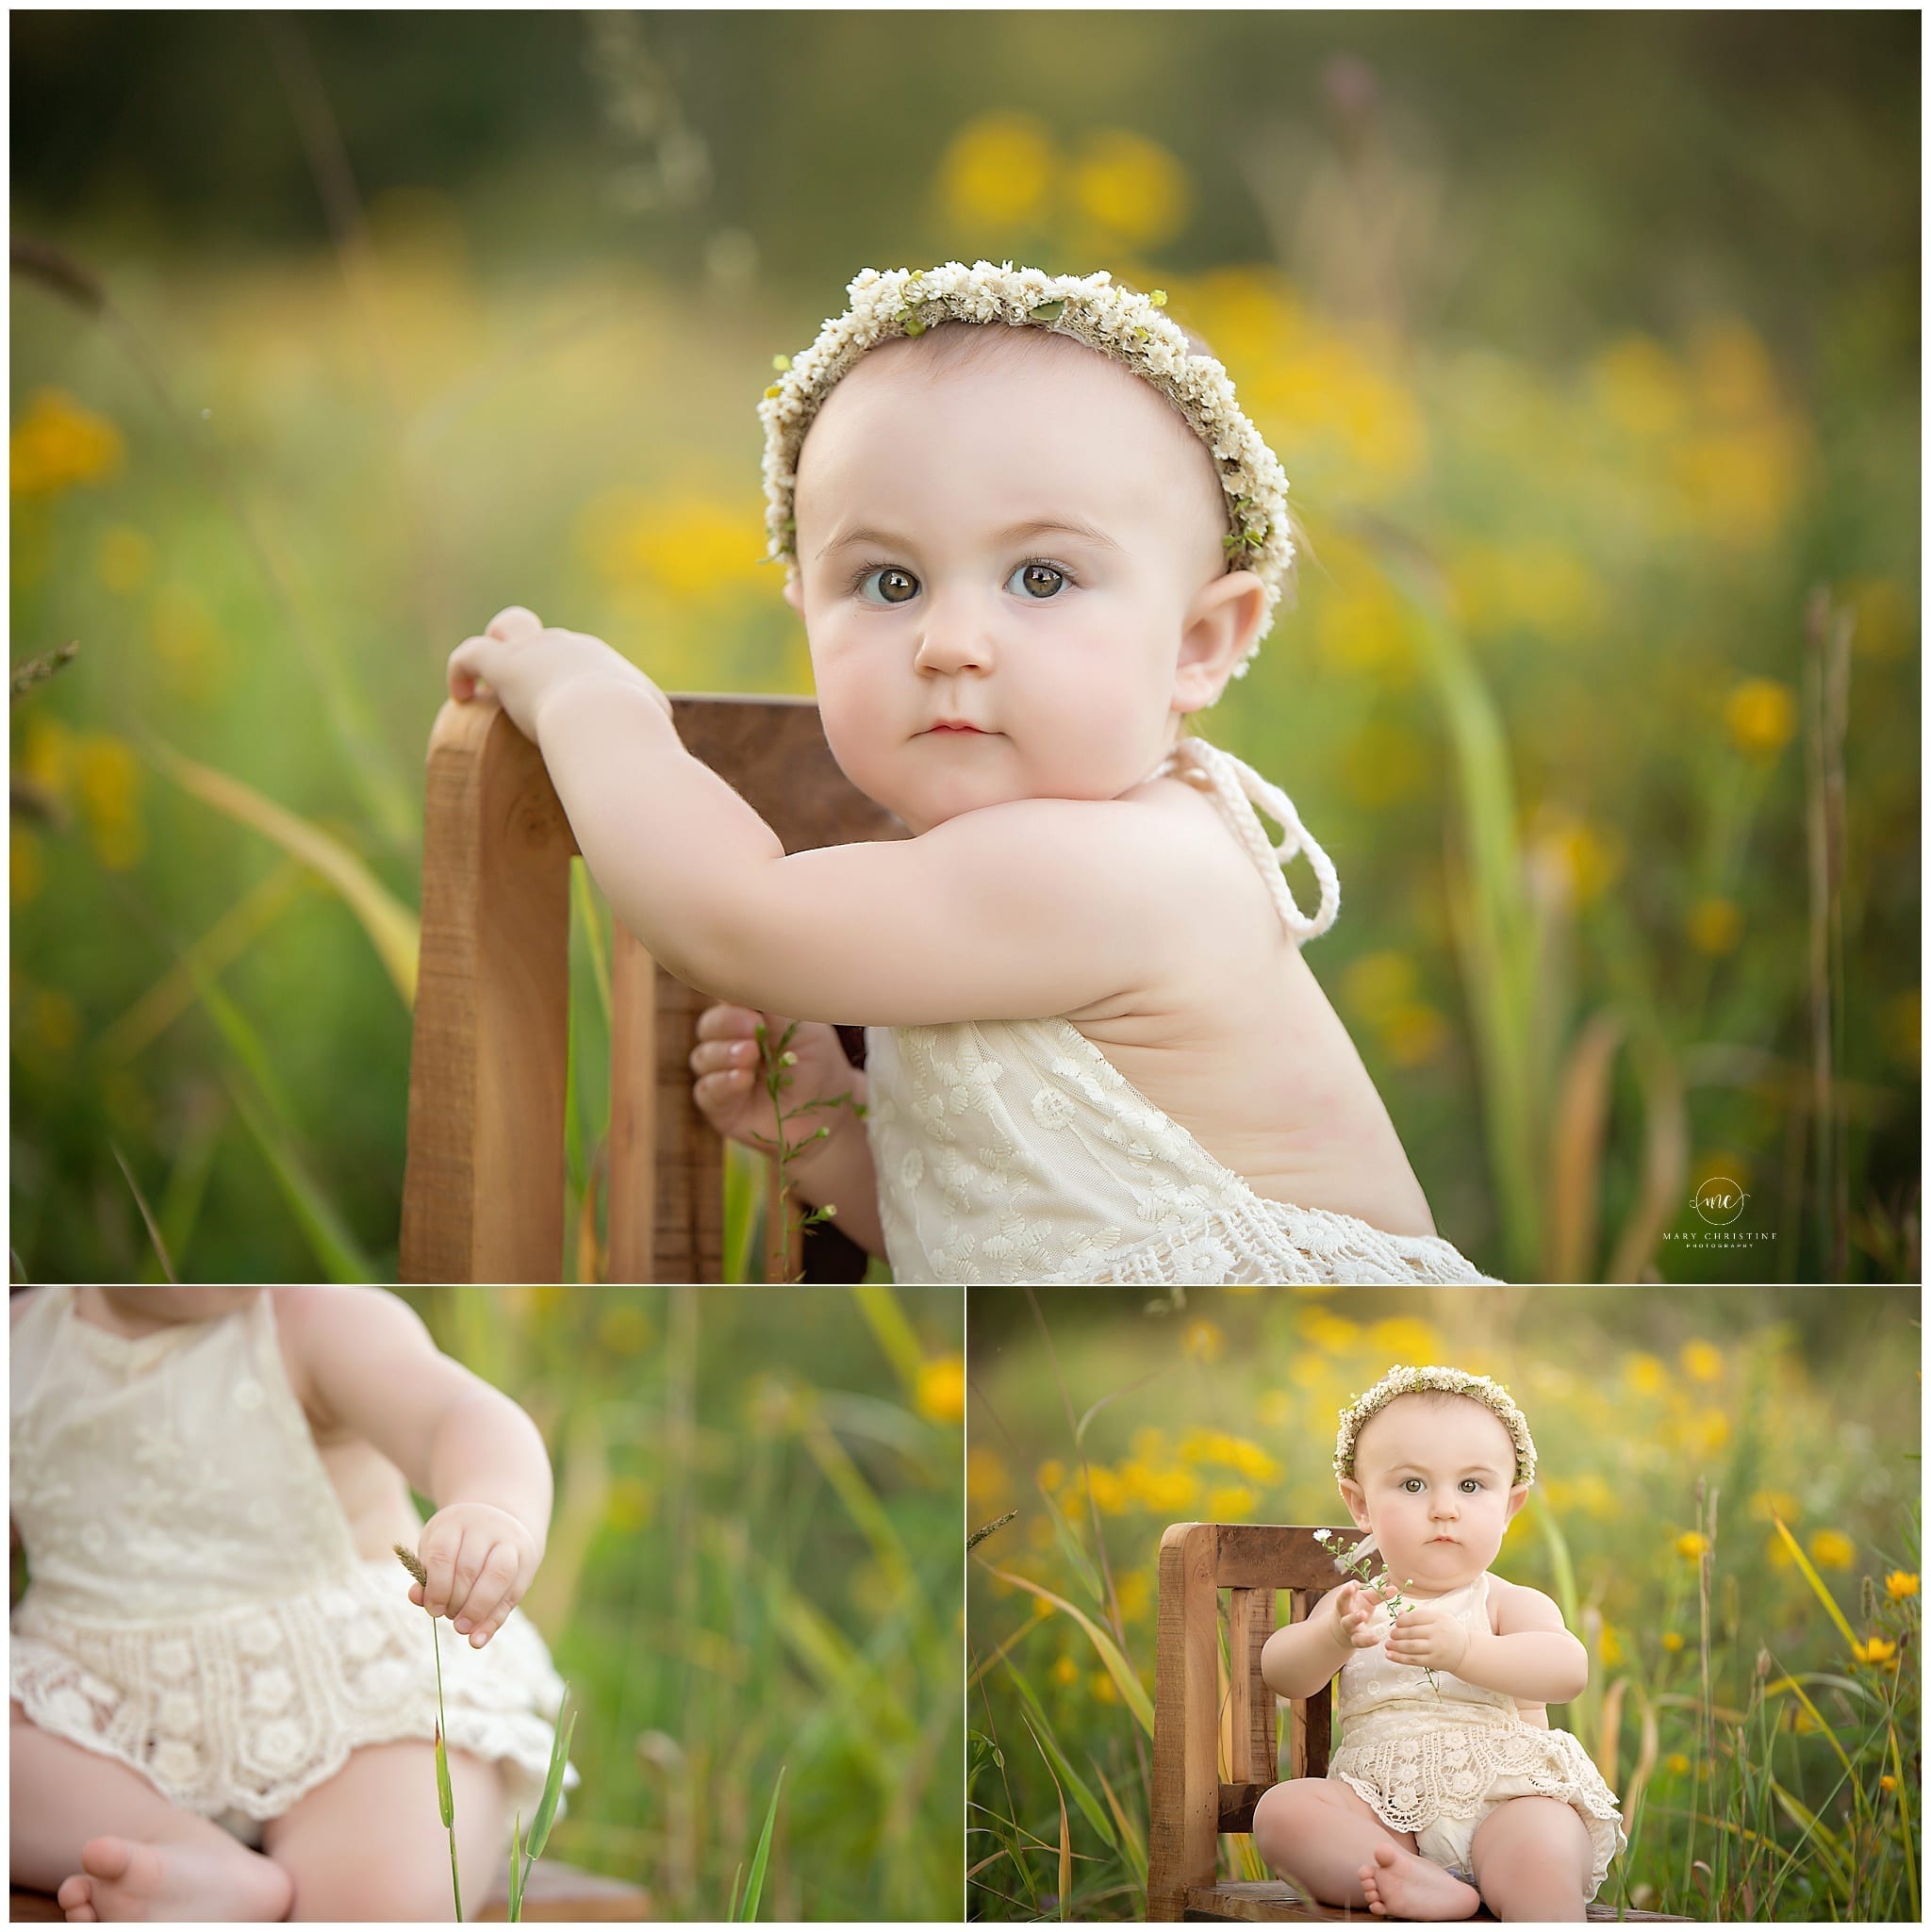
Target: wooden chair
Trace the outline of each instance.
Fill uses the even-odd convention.
[[[1156,1690],[1147,1916],[1148,1920],[1297,1922],[1373,1918],[1368,1912],[1321,1905],[1284,1881],[1217,1882],[1218,1835],[1251,1831],[1255,1806],[1264,1791],[1280,1779],[1276,1699],[1260,1676],[1261,1651],[1276,1626],[1276,1592],[1289,1592],[1293,1621],[1300,1622],[1341,1578],[1312,1527],[1187,1523],[1165,1530],[1160,1554]],[[1326,1776],[1332,1741],[1332,1685],[1289,1705],[1287,1776]],[[1587,1908],[1590,1920],[1651,1920],[1672,1916],[1619,1909],[1600,1899]],[[1221,1693],[1221,1590],[1227,1591],[1227,1693]]]
[[[649,1895],[636,1886],[541,1859],[533,1869],[525,1894],[522,1917],[525,1922],[577,1923],[607,1923],[640,1922],[651,1918]],[[10,1890],[9,1923],[64,1922],[65,1915],[52,1894],[14,1888]],[[507,1872],[505,1866],[479,1917],[482,1922],[503,1923],[507,1918]]]
[[[563,1270],[570,861],[577,847],[538,753],[492,700],[442,706],[429,742],[420,968],[412,1045],[400,1273],[404,1282],[555,1282]],[[687,1059],[707,995],[670,977],[619,926],[612,963],[611,1119],[605,1173],[610,1280],[629,1282],[718,1281],[723,1272],[722,1144],[694,1107]],[[812,700],[698,695],[671,700],[682,742],[751,803],[790,850],[905,834],[898,821],[850,784],[833,760]],[[826,1280],[862,1280],[865,1257],[833,1225],[812,1229],[788,1272]],[[862,1062],[862,1033],[845,1029],[848,1056]],[[638,828],[638,836],[678,837],[675,825]]]

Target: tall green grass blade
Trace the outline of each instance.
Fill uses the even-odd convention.
[[[368,866],[338,839],[238,780],[187,759],[152,737],[147,746],[150,757],[178,784],[234,821],[259,833],[311,868],[335,889],[360,923],[405,1005],[413,1005],[420,942],[420,919],[384,886]]]
[[[745,1888],[741,1911],[734,1916],[746,1923],[754,1922],[757,1918],[769,1854],[770,1845],[786,1768],[781,1764]]]
[[[1028,1727],[1059,1780],[1072,1792],[1076,1803],[1110,1849],[1117,1850],[1113,1821],[1073,1767],[1059,1742],[1035,1691],[1017,1666],[1008,1660],[1004,1668],[1018,1689],[1031,1716]]]
[[[891,1287],[858,1285],[850,1291],[871,1331],[898,1375],[908,1395],[916,1396],[926,1358],[914,1330]]]
[[[118,1146],[110,1140],[109,1148],[127,1183],[149,1236],[156,1258],[168,1283],[174,1284],[178,1280],[160,1230],[130,1166]]]
[[[1857,1640],[1833,1596],[1795,1538],[1781,1518],[1774,1514],[1773,1523],[1803,1576],[1841,1633],[1847,1645],[1856,1653]]]
[[[329,1281],[364,1284],[381,1279],[372,1262],[359,1247],[344,1223],[282,1132],[263,1114],[239,1080],[229,1078],[226,1085],[235,1106],[267,1161],[274,1180]]]
[[[564,1704],[560,1704],[553,1739],[553,1749],[543,1791],[533,1820],[526,1855],[532,1864],[540,1857],[546,1847],[563,1789],[577,1714],[572,1712],[566,1729],[563,1719]],[[568,1688],[566,1684],[563,1702],[568,1703]]]
[[[984,1568],[1010,1584],[1053,1604],[1075,1621],[1086,1634],[1128,1708],[1149,1739],[1153,1731],[1153,1706],[1140,1680],[1111,1637],[1078,1607],[1036,1581],[1008,1572],[979,1559]]]
[[[1909,1790],[1903,1772],[1898,1737],[1894,1724],[1887,1724],[1890,1755],[1901,1825],[1901,1837],[1904,1852],[1910,1908],[1908,1923],[1922,1923],[1915,1845],[1909,1798]]]
[[[520,1828],[520,1814],[519,1810],[513,1823],[512,1852],[509,1870],[506,1922],[511,1924],[521,1923],[524,1875],[523,1850]]]

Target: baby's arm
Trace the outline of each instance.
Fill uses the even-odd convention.
[[[1567,1631],[1558,1606],[1543,1592],[1512,1584],[1501,1597],[1494,1631],[1473,1631],[1425,1603],[1397,1619],[1387,1644],[1387,1655],[1396,1661],[1447,1669],[1470,1683],[1537,1704],[1563,1703],[1579,1694],[1589,1680],[1588,1654],[1581,1642]]]
[[[1364,1585],[1351,1577],[1322,1597],[1307,1619],[1276,1629],[1263,1644],[1260,1665],[1263,1680],[1278,1696],[1296,1700],[1313,1695],[1329,1683],[1355,1649],[1376,1641],[1368,1634],[1381,1598],[1378,1584]]]
[[[425,1327],[406,1303],[386,1289],[316,1286],[277,1290],[277,1317],[303,1377],[305,1400],[320,1421],[366,1439],[437,1506],[418,1542],[429,1584],[412,1586],[409,1594],[481,1647],[528,1589],[543,1553],[552,1508],[553,1481],[548,1453],[535,1424],[514,1401],[437,1349]]]
[[[776,834],[731,787],[681,746],[661,692],[598,640],[541,629],[525,611],[499,618],[509,637],[470,639],[451,659],[451,688],[461,698],[484,676],[539,748],[586,861],[621,920],[671,973],[722,999],[809,1019],[901,1026],[1058,1015],[1159,981],[1188,945],[1199,892],[1197,854],[1166,818],[1098,801],[1032,798],[966,812],[916,837],[785,853]]]

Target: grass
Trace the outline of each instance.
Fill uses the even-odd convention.
[[[955,1295],[777,1285],[771,1288],[452,1289],[409,1291],[446,1349],[522,1403],[542,1428],[557,1472],[557,1498],[545,1560],[524,1607],[573,1686],[580,1712],[569,1751],[582,1779],[554,1827],[555,1858],[643,1885],[654,1917],[719,1920],[736,1912],[781,1919],[951,1919],[960,1910],[963,1751],[958,1605],[960,1297]]]

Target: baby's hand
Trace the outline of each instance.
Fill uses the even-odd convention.
[[[1387,1630],[1387,1620],[1381,1610],[1387,1598],[1397,1593],[1386,1587],[1385,1577],[1367,1584],[1350,1577],[1334,1593],[1336,1617],[1342,1641],[1353,1648],[1369,1648],[1381,1642]]]
[[[411,1584],[409,1597],[437,1615],[450,1617],[457,1635],[467,1635],[472,1647],[482,1647],[501,1626],[533,1580],[539,1556],[536,1538],[524,1525],[507,1511],[481,1503],[459,1503],[441,1509],[425,1523],[418,1546],[428,1584]]]
[[[1417,1667],[1456,1671],[1464,1660],[1470,1644],[1470,1631],[1451,1614],[1429,1603],[1418,1604],[1396,1616],[1384,1651],[1392,1661]]]
[[[653,681],[607,644],[588,635],[546,626],[529,610],[515,605],[497,614],[482,636],[468,638],[450,655],[447,681],[452,698],[465,702],[475,696],[479,683],[487,685],[498,697],[520,730],[535,743],[537,738],[538,715],[544,701],[562,685],[584,680],[644,689],[670,715],[670,702]]]
[[[719,1135],[769,1153],[777,1138],[778,1121],[768,1091],[755,1029],[762,1022],[774,1051],[790,1022],[781,1016],[719,1002],[705,1008],[697,1023],[698,1043],[689,1057],[695,1104]],[[854,1118],[848,1107],[817,1107],[800,1115],[793,1112],[808,1103],[852,1092],[855,1076],[833,1026],[813,1022],[799,1024],[787,1049],[797,1056],[781,1097],[784,1111],[795,1115],[784,1122],[786,1144],[799,1149],[787,1159],[794,1173]]]

